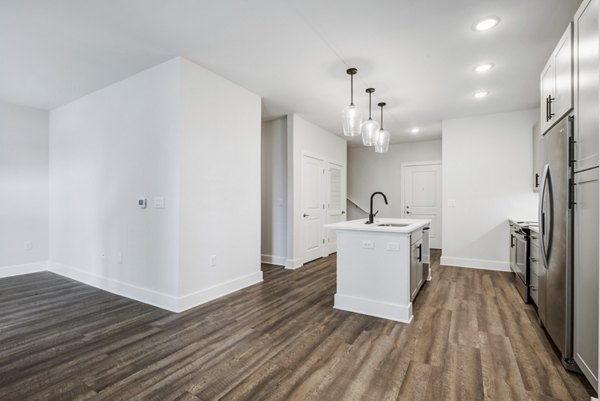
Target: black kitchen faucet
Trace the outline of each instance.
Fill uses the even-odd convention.
[[[386,206],[388,203],[387,198],[385,194],[381,192],[378,191],[373,193],[370,198],[370,209],[368,221],[364,224],[371,224],[374,222],[374,218],[377,214],[380,211],[376,211],[374,214],[373,212],[373,200],[374,196],[379,194],[379,195],[383,196]]]

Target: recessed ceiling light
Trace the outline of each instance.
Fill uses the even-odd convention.
[[[487,91],[480,91],[473,94],[473,97],[477,98],[481,98],[485,97],[490,93]]]
[[[500,18],[496,17],[488,17],[484,19],[477,22],[473,25],[473,29],[476,31],[485,31],[490,29],[496,26],[500,22]]]
[[[474,70],[475,72],[479,72],[480,73],[485,72],[489,70],[493,67],[493,64],[487,63],[486,64],[482,64],[475,67]]]
[[[412,128],[410,132],[414,134],[416,134],[420,132],[420,129],[415,127],[416,128]]]

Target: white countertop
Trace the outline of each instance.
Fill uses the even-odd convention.
[[[339,230],[361,231],[378,232],[403,233],[408,234],[423,227],[430,225],[431,221],[432,220],[420,219],[381,218],[375,218],[375,219],[373,224],[365,224],[368,219],[361,219],[323,225],[325,228]],[[377,224],[408,224],[407,226],[401,227],[382,226]]]

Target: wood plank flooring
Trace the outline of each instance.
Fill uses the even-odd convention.
[[[194,401],[225,400],[315,400],[322,401],[447,400],[590,400],[580,377],[564,371],[543,332],[537,324],[533,307],[522,303],[507,273],[440,266],[433,262],[433,280],[425,285],[414,306],[415,319],[408,325],[332,309],[335,286],[335,256],[313,262],[295,271],[264,265],[264,282],[178,315],[110,294],[47,272],[0,279],[0,400],[181,400]]]

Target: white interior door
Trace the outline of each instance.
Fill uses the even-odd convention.
[[[302,161],[302,218],[304,246],[303,249],[303,264],[326,255],[325,250],[325,244],[323,232],[323,226],[325,223],[325,198],[324,193],[325,171],[325,162],[316,158],[304,155]]]
[[[345,209],[346,201],[346,187],[344,167],[333,163],[329,163],[327,174],[328,187],[327,214],[327,223],[334,223],[346,220],[346,213]],[[326,229],[326,234],[327,238],[326,242],[328,255],[337,251],[336,233],[335,230]]]
[[[442,244],[441,235],[441,219],[442,193],[441,179],[442,167],[440,162],[433,163],[402,165],[403,199],[403,210],[405,218],[424,219],[431,219],[430,240],[430,247],[440,249]]]

